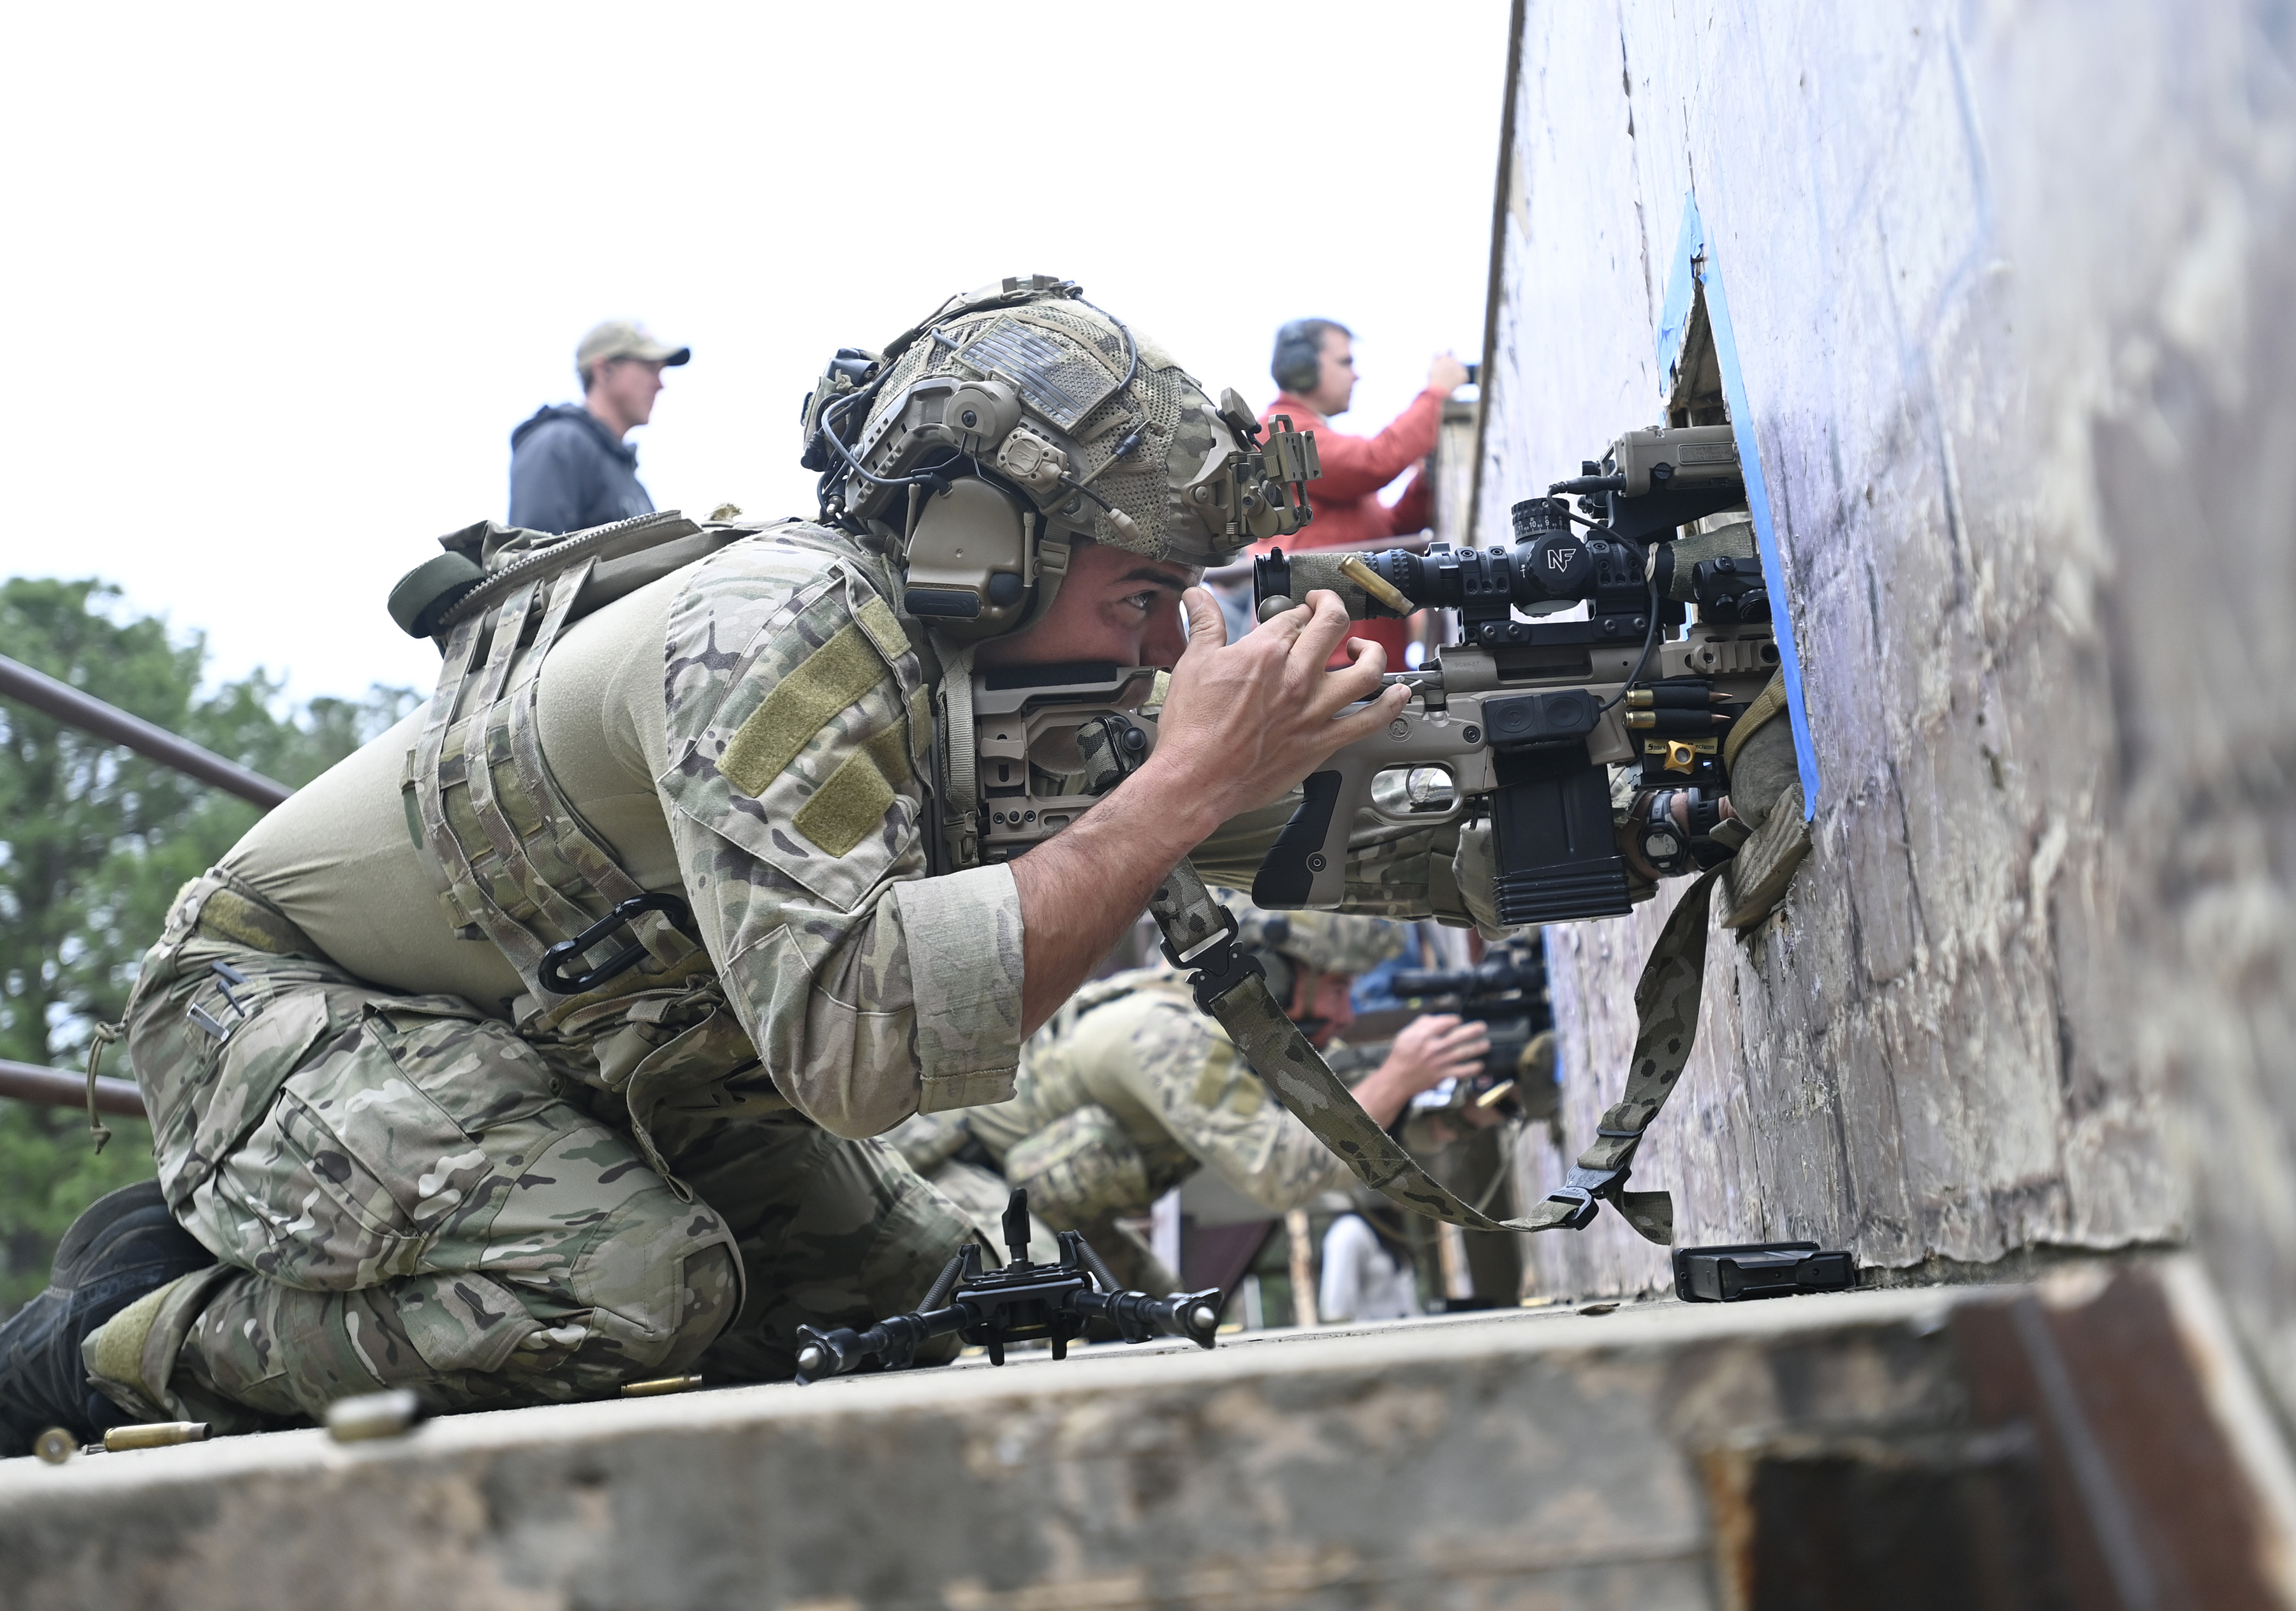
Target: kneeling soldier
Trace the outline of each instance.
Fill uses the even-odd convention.
[[[821,522],[701,527],[666,513],[568,538],[474,527],[400,586],[393,612],[445,657],[430,703],[284,803],[179,897],[140,971],[127,1018],[129,1054],[154,1124],[158,1191],[92,1211],[49,1291],[0,1328],[0,1414],[14,1443],[53,1424],[86,1434],[107,1418],[201,1418],[226,1432],[308,1418],[342,1395],[404,1385],[441,1410],[605,1395],[630,1379],[699,1369],[721,1381],[788,1376],[798,1323],[842,1324],[906,1308],[970,1229],[879,1137],[911,1115],[1009,1100],[1022,1041],[1078,989],[1181,858],[1255,859],[1291,811],[1286,795],[1333,750],[1383,726],[1402,703],[1374,648],[1327,673],[1349,621],[1327,593],[1228,645],[1200,568],[1229,560],[1283,502],[1231,404],[1216,407],[1160,348],[1041,276],[955,298],[879,353],[842,350],[807,408],[808,464],[824,471]],[[970,692],[973,670],[1082,662],[1172,668],[1153,755],[1069,828],[1009,864],[981,861]],[[1359,847],[1359,883],[1389,915],[1465,917],[1458,836],[1422,830]],[[153,1199],[196,1241],[167,1241]]]

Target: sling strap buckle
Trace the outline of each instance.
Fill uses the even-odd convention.
[[[1600,1199],[1615,1196],[1630,1172],[1628,1169],[1597,1170],[1574,1165],[1562,1185],[1548,1191],[1546,1201],[1574,1204],[1561,1224],[1563,1229],[1580,1229],[1591,1224],[1598,1215]]]
[[[1265,966],[1256,954],[1234,945],[1232,937],[1223,939],[1211,952],[1194,964],[1190,983],[1199,1008],[1210,1015],[1216,1003],[1250,978],[1265,976]]]
[[[1176,968],[1187,971],[1196,1005],[1208,1015],[1213,1012],[1215,1004],[1250,977],[1265,977],[1265,967],[1256,955],[1234,944],[1240,929],[1233,915],[1223,906],[1216,908],[1224,925],[1218,932],[1182,953],[1168,934],[1160,943],[1164,957]]]

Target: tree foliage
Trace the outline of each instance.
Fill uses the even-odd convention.
[[[0,701],[0,1057],[78,1069],[94,1025],[119,1018],[141,951],[156,938],[174,892],[222,856],[257,821],[258,809],[4,699]],[[417,700],[414,691],[376,686],[365,700],[319,699],[281,714],[280,686],[260,671],[202,694],[203,638],[174,639],[158,618],[120,618],[117,588],[97,581],[11,579],[0,583],[0,653],[291,785],[305,783],[400,718]],[[152,1171],[149,1128],[140,1121],[110,1120],[115,1139],[97,1156],[82,1113],[0,1100],[0,1315],[44,1286],[57,1237],[90,1200]]]

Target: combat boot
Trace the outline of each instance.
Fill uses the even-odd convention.
[[[29,1454],[34,1439],[48,1427],[62,1427],[81,1442],[94,1441],[105,1429],[136,1418],[90,1386],[82,1352],[83,1340],[126,1306],[177,1278],[216,1263],[215,1256],[173,1221],[156,1180],[144,1180],[102,1196],[75,1221],[60,1242],[49,1286],[0,1327],[0,1457]]]

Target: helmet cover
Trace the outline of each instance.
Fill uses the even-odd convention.
[[[852,450],[872,476],[888,481],[937,464],[990,478],[1028,499],[1043,516],[1050,535],[1080,536],[1151,558],[1200,567],[1228,563],[1255,538],[1228,511],[1241,502],[1265,522],[1263,505],[1238,497],[1231,470],[1253,447],[1160,346],[1079,300],[1074,285],[1041,277],[994,285],[951,300],[941,314],[895,344]],[[899,525],[907,489],[854,478],[847,514]],[[1281,489],[1248,470],[1245,489],[1280,505]]]
[[[1239,943],[1247,949],[1275,951],[1320,973],[1359,975],[1403,952],[1406,942],[1406,925],[1389,919],[1318,910],[1271,911],[1258,908],[1233,892],[1218,892],[1239,925]]]

